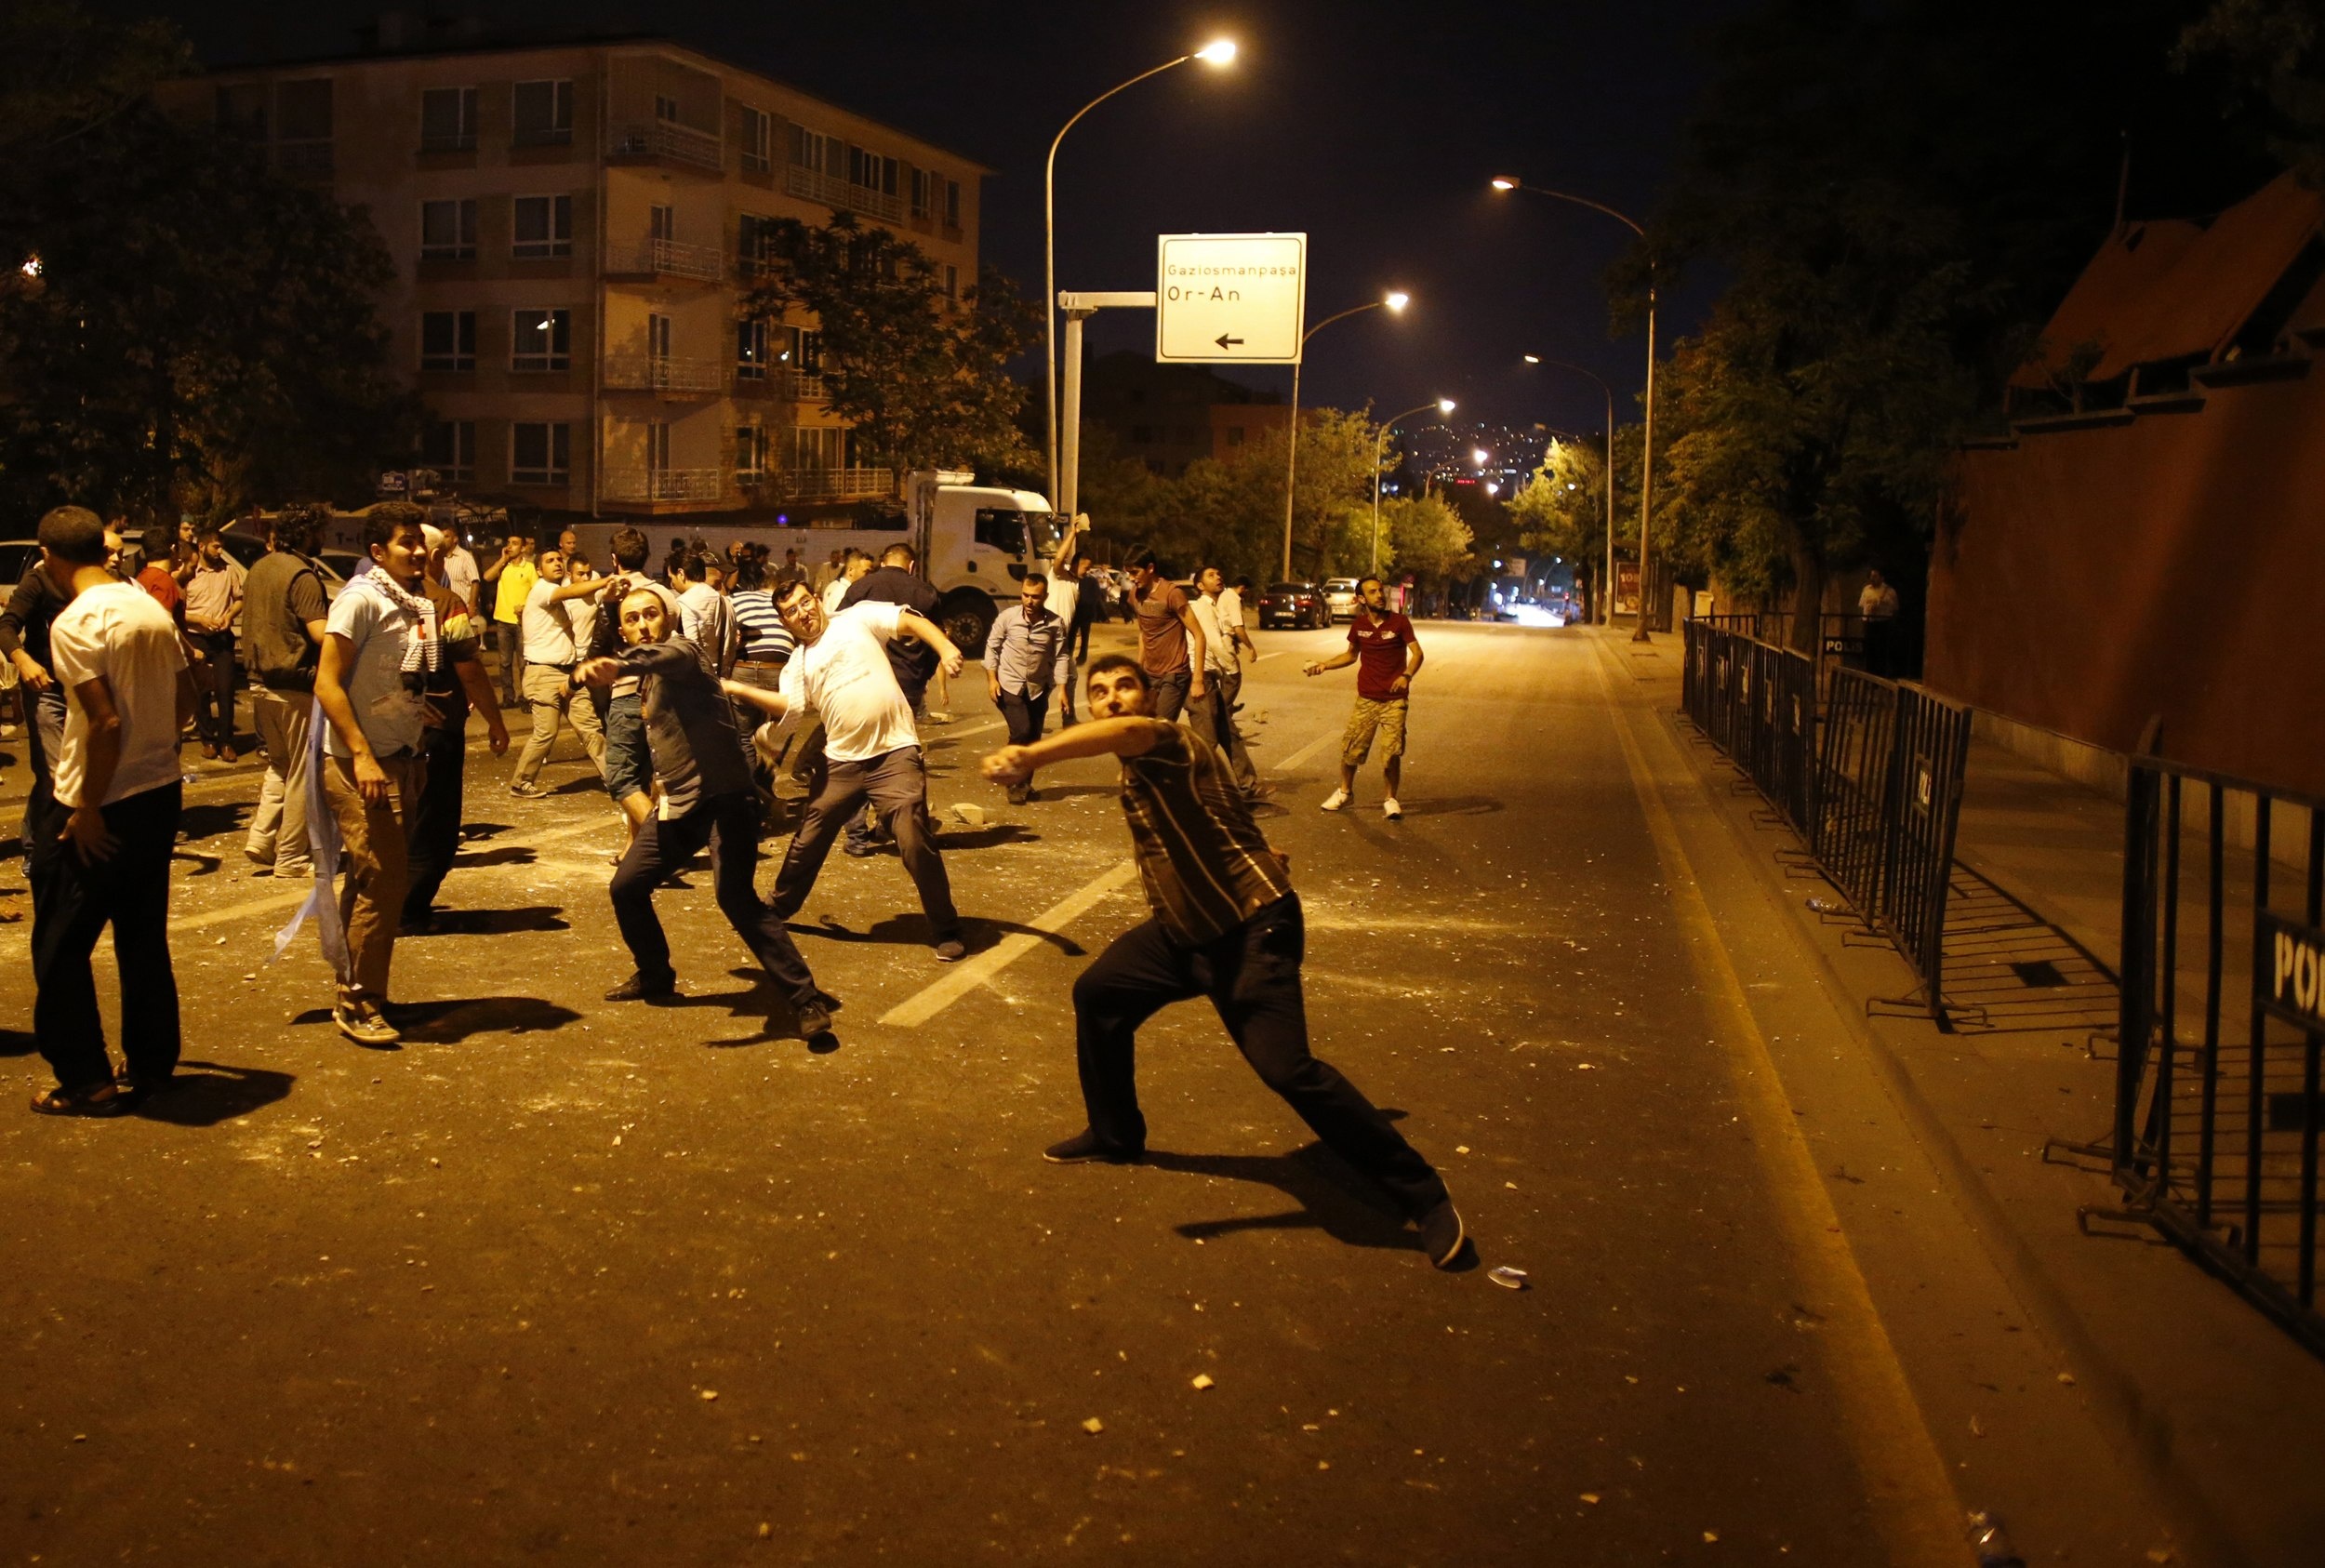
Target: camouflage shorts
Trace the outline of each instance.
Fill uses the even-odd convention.
[[[1345,766],[1361,766],[1368,758],[1375,733],[1379,734],[1385,761],[1402,756],[1404,751],[1408,698],[1402,697],[1376,700],[1359,697],[1344,734],[1342,758]]]

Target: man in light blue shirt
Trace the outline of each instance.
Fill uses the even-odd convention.
[[[1043,574],[1029,572],[1021,582],[1019,602],[1002,611],[993,623],[984,654],[990,697],[1003,714],[1012,746],[1030,745],[1041,737],[1053,689],[1070,690],[1073,676],[1070,650],[1070,624],[1046,605],[1047,582]],[[1008,798],[1015,804],[1035,798],[1029,783],[1009,784]]]

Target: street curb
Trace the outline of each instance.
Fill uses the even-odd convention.
[[[1691,762],[1720,819],[1787,908],[1789,937],[1814,961],[1814,970],[1850,1036],[1858,1043],[1910,1130],[1965,1205],[1994,1264],[2036,1326],[2073,1362],[2093,1409],[2126,1442],[2128,1451],[2171,1522],[2182,1554],[2219,1568],[2239,1568],[2253,1561],[2239,1548],[2210,1497],[2172,1460],[2172,1427],[2142,1396],[2137,1380],[2099,1347],[2081,1316],[2051,1282],[2036,1250],[2015,1227],[1978,1169],[1959,1145],[1908,1068],[1864,1017],[1864,1002],[1814,936],[1821,928],[1806,919],[1781,882],[1781,870],[1747,814],[1742,817],[1696,755],[1698,750],[1674,710],[1651,702],[1650,710]]]

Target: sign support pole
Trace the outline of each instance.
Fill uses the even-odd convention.
[[[1057,308],[1066,319],[1063,405],[1059,428],[1058,494],[1051,498],[1053,507],[1068,519],[1079,515],[1079,458],[1083,370],[1083,324],[1102,308],[1154,309],[1158,299],[1153,291],[1076,292],[1060,290],[1056,297]]]

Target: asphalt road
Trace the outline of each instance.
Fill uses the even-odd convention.
[[[1162,1014],[1141,1037],[1151,1157],[1143,1168],[1048,1167],[1038,1150],[1081,1126],[1068,987],[1089,954],[1142,914],[1105,762],[1044,776],[1041,801],[1012,808],[973,769],[1001,727],[980,697],[931,736],[933,805],[983,808],[943,838],[975,957],[939,967],[897,860],[835,857],[794,928],[821,983],[843,1000],[836,1052],[812,1053],[751,975],[699,871],[660,896],[686,997],[670,1009],[599,1001],[630,969],[604,894],[618,820],[567,739],[537,802],[505,794],[506,764],[471,752],[471,843],[446,888],[451,931],[399,945],[393,991],[424,1017],[398,1052],[359,1050],[330,1029],[328,977],[310,934],[268,961],[293,891],[245,873],[247,773],[193,785],[174,910],[191,1065],[185,1087],[132,1120],[58,1123],[1,1108],[0,1555],[51,1563],[735,1562],[1967,1562],[1958,1508],[2000,1503],[2073,1561],[2133,1561],[2153,1537],[1925,1177],[1884,1131],[1799,959],[1768,936],[1664,721],[1630,695],[1623,652],[1584,631],[1426,625],[1401,824],[1382,820],[1374,772],[1348,814],[1322,815],[1354,673],[1298,675],[1336,633],[1268,634],[1243,700],[1308,915],[1314,1045],[1387,1107],[1449,1177],[1483,1266],[1451,1275],[1258,1084],[1200,1003]],[[21,1096],[37,1083],[22,924],[0,927],[0,1041]],[[2012,1448],[1966,1442],[1952,1395],[2018,1379]]]

